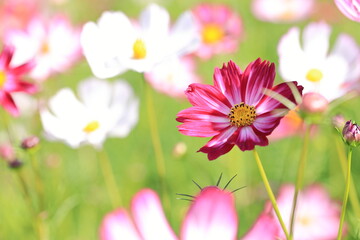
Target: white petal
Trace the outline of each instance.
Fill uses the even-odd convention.
[[[109,108],[110,104],[111,96],[112,92],[112,88],[111,84],[107,81],[94,78],[90,78],[86,80],[85,80],[80,83],[78,87],[78,91],[79,97],[86,107],[95,110],[103,110]]]
[[[304,48],[303,48],[307,55],[310,55],[314,57],[312,58],[317,58],[321,59],[325,58],[328,52],[329,46],[329,41],[331,30],[330,26],[323,22],[318,22],[320,23],[312,23],[307,26],[304,30],[303,35],[303,44]]]

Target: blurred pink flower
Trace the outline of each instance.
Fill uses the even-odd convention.
[[[125,209],[118,209],[106,215],[101,225],[100,232],[100,236],[101,240],[118,240],[122,239],[131,240],[148,240],[152,239],[157,240],[161,239],[174,240],[179,239],[175,234],[165,217],[159,198],[155,192],[149,189],[143,189],[133,198],[131,206],[131,218]],[[201,239],[216,240],[220,239],[225,240],[234,240],[236,237],[238,224],[234,199],[231,193],[221,190],[216,187],[210,186],[203,189],[194,199],[183,222],[180,233],[180,239],[187,240],[197,240]]]
[[[360,0],[334,0],[339,10],[348,18],[354,21],[360,22]]]
[[[12,60],[14,52],[14,48],[6,45],[0,55],[0,103],[8,112],[14,116],[19,116],[19,111],[12,97],[12,93],[17,92],[24,92],[30,94],[36,93],[37,88],[33,84],[26,82],[22,80],[22,76],[30,71],[34,65],[33,61],[26,62],[21,65],[14,65]]]
[[[221,4],[214,4],[204,3],[195,7],[192,11],[196,19],[197,24],[202,37],[202,43],[196,53],[200,58],[207,59],[216,54],[227,53],[232,53],[236,52],[243,32],[242,22],[240,16],[225,5]]]
[[[189,84],[194,83],[201,82],[200,78],[195,72],[195,62],[190,56],[186,56],[181,58],[174,57],[156,65],[151,71],[145,74],[145,79],[158,91],[172,97],[179,98],[184,98],[185,96],[184,92]]]
[[[330,199],[329,195],[324,188],[319,185],[311,185],[299,193],[297,207],[294,224],[294,240],[321,240],[325,239],[329,240],[336,239],[340,218],[340,207],[338,203]],[[265,210],[260,216],[248,234],[250,236],[261,236],[261,238],[246,238],[243,240],[258,239],[285,239],[282,229],[276,218],[275,213],[272,209],[269,201],[266,205]],[[294,189],[294,185],[285,185],[280,188],[277,200],[278,206],[285,223],[289,228],[290,222],[290,218],[293,199]]]
[[[25,29],[26,25],[32,18],[38,14],[39,10],[40,0],[2,0],[0,6],[0,23],[1,21],[0,30],[0,36],[3,37],[4,33],[8,30],[16,28],[19,29]]]
[[[189,85],[186,94],[193,107],[180,111],[177,115],[177,121],[183,123],[178,126],[180,132],[185,135],[200,137],[214,137],[198,151],[208,153],[208,160],[213,160],[230,151],[235,144],[243,151],[254,149],[255,145],[266,146],[268,142],[267,136],[274,130],[279,123],[280,119],[287,113],[289,109],[296,106],[296,93],[300,97],[303,88],[295,82],[289,83],[282,83],[273,87],[275,76],[275,65],[267,60],[263,61],[259,58],[248,65],[244,72],[233,62],[231,61],[220,69],[216,68],[214,74],[214,86],[197,83]],[[286,106],[280,101],[287,102]]]
[[[264,21],[275,22],[292,22],[302,20],[306,18],[310,15],[314,8],[314,0],[253,0],[252,5],[252,10],[255,16],[259,19]]]
[[[36,67],[31,71],[30,75],[36,80],[43,81],[49,78],[52,74],[62,72],[70,68],[81,56],[80,39],[80,30],[72,26],[68,18],[64,16],[57,16],[50,19],[51,20],[43,19],[39,16],[28,23],[27,30],[15,29],[11,30],[6,33],[6,42],[13,44],[16,48],[16,51],[14,55],[14,61],[17,63],[22,63],[27,61],[30,59],[35,59],[36,63]]]
[[[295,110],[291,110],[282,118],[279,124],[274,130],[268,137],[270,141],[275,141],[284,138],[292,136],[301,134],[305,130],[303,121]]]
[[[351,36],[344,34],[340,34],[336,40],[332,50],[329,52],[331,27],[327,24],[323,22],[315,22],[306,26],[302,34],[302,39],[300,39],[300,29],[296,27],[291,28],[281,39],[278,44],[279,64],[279,71],[283,79],[287,81],[295,81],[304,86],[304,93],[313,92],[320,94],[330,102],[344,95],[356,87],[359,88],[360,68],[360,49],[357,43]]]

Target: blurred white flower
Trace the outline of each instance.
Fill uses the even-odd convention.
[[[350,90],[357,84],[360,77],[360,51],[358,46],[354,39],[345,34],[339,35],[331,52],[329,52],[330,31],[331,32],[330,26],[322,22],[309,24],[303,31],[303,48],[300,44],[300,30],[296,27],[292,28],[283,36],[278,45],[279,63],[279,67],[280,73],[284,80],[289,81],[296,81],[305,88],[303,93],[312,92],[318,93],[325,97],[329,102],[342,96]]]
[[[33,59],[35,60],[35,66],[30,73],[30,76],[36,80],[41,81],[47,80],[48,77],[55,73],[60,73],[70,68],[81,56],[81,50],[79,38],[80,30],[72,26],[68,18],[64,16],[57,16],[48,20],[38,17],[31,20],[28,24],[26,30],[16,29],[9,30],[6,34],[5,38],[8,43],[15,46],[16,50],[14,55],[13,64],[18,65]]]
[[[168,12],[163,8],[154,4],[150,4],[141,14],[138,22],[133,22],[122,12],[104,12],[97,23],[89,22],[84,25],[81,35],[81,43],[84,54],[95,76],[102,78],[106,78],[115,76],[130,69],[139,72],[146,72],[151,70],[155,64],[165,60],[173,55],[182,55],[190,52],[196,49],[200,42],[200,37],[195,26],[193,17],[190,12],[183,13],[173,27],[170,30],[170,18]]]
[[[155,89],[160,92],[175,98],[185,98],[185,91],[189,85],[188,84],[201,82],[200,77],[195,74],[195,62],[191,57],[187,56],[180,58],[174,57],[157,65],[149,72],[145,74],[145,78],[153,87]]]
[[[139,101],[134,95],[131,86],[123,81],[118,80],[113,83],[102,80],[92,78],[84,81],[79,84],[78,89],[79,100],[70,89],[66,88],[62,89],[54,96],[49,101],[49,110],[45,109],[41,110],[41,119],[46,136],[53,140],[60,140],[75,148],[84,143],[90,144],[100,148],[107,137],[126,137],[138,121],[138,107]]]
[[[310,15],[313,10],[314,6],[314,0],[253,0],[252,5],[252,10],[255,16],[259,19],[264,21],[275,22],[292,22],[304,19]]]

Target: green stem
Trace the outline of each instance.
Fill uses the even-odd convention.
[[[100,167],[103,175],[106,187],[113,207],[115,208],[122,204],[122,202],[120,192],[115,179],[109,159],[105,151],[103,150],[101,151],[97,151],[97,155],[99,160]]]
[[[42,182],[41,173],[40,175],[38,160],[36,156],[35,151],[34,149],[29,149],[27,150],[31,161],[32,168],[34,173],[35,181],[35,186],[39,203],[39,211],[43,211],[45,207],[44,200],[44,188]]]
[[[351,204],[357,218],[360,218],[360,206],[357,195],[357,191],[355,187],[354,182],[352,175],[350,177],[350,187],[349,198],[350,204]],[[342,141],[336,135],[336,140],[335,140],[337,152],[338,152],[338,156],[342,170],[345,180],[346,182],[346,167],[347,163],[346,154],[343,147],[344,145]]]
[[[347,170],[346,185],[344,195],[343,197],[342,210],[341,214],[337,240],[341,240],[343,230],[343,226],[345,215],[346,209],[349,193],[350,188],[351,170],[352,151],[352,147],[349,147],[348,156],[348,163]]]
[[[276,200],[270,185],[268,180],[264,169],[259,156],[257,152],[254,147],[253,153],[261,176],[266,190],[268,194],[270,200],[272,204],[274,210],[281,226],[286,237],[286,239],[289,239],[289,234],[287,230],[283,220],[280,213],[279,209],[277,205]]]
[[[299,191],[302,189],[303,182],[305,169],[308,150],[309,140],[311,128],[311,124],[310,126],[309,124],[305,132],[303,146],[302,150],[298,167],[297,175],[296,179],[295,190],[293,198],[293,202],[291,211],[290,222],[290,239],[293,239],[294,223],[296,213],[296,209]]]
[[[154,103],[153,99],[152,92],[153,91],[149,85],[150,84],[146,84],[146,96],[147,110],[148,118],[150,126],[151,136],[153,146],[155,154],[157,172],[158,172],[161,189],[164,193],[165,191],[164,179],[166,171],[162,148],[160,140],[156,117],[155,112]]]

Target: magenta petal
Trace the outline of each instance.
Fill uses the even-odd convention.
[[[10,46],[5,46],[2,51],[2,52],[0,56],[0,69],[3,70],[7,70],[13,56],[14,51],[14,47]]]
[[[14,116],[18,116],[19,115],[19,111],[13,99],[10,94],[6,92],[0,91],[0,103],[4,108],[7,111],[12,115]]]
[[[237,138],[237,128],[235,127],[229,127],[228,129],[224,130],[219,134],[214,137],[204,146],[197,151],[201,152],[209,154],[208,155],[208,159],[210,160],[214,160],[220,156],[227,153],[228,152],[233,148],[235,139]]]
[[[294,94],[289,86],[289,84],[294,84],[296,88],[298,91],[299,96],[301,96],[303,88],[303,87],[298,85],[297,82],[285,82],[287,83],[282,83],[276,86],[272,89],[271,88],[272,92],[278,94],[292,102],[292,103],[297,104],[295,99]],[[269,96],[264,96],[264,97],[256,107],[256,110],[257,114],[260,114],[273,111],[276,109],[288,109],[285,105],[274,98],[273,98]],[[286,114],[288,110],[285,110],[284,114]]]
[[[163,209],[158,196],[155,192],[149,189],[145,189],[137,193],[132,202],[132,209],[133,217],[142,239],[147,240],[156,240],[163,239],[172,240],[176,240],[177,238],[170,226],[164,214]]]
[[[281,118],[281,117],[276,116],[270,112],[267,113],[263,114],[262,114],[256,117],[255,122],[254,120],[253,127],[255,128],[264,135],[270,135],[275,128],[279,125]]]
[[[242,76],[242,82],[241,82],[244,93],[245,99],[245,103],[249,105],[256,105],[264,95],[264,90],[272,87],[275,77],[275,68],[274,64],[267,61],[266,60],[262,62],[260,58],[255,61],[249,64],[249,65],[244,72]]]
[[[192,105],[201,107],[205,109],[214,110],[215,110],[227,115],[229,113],[232,106],[226,97],[221,93],[219,89],[213,86],[198,83],[194,83],[194,84],[189,85],[185,93],[189,100]]]
[[[252,228],[249,231],[242,239],[243,240],[255,240],[259,239],[264,240],[272,240],[277,239],[278,236],[279,238],[279,232],[282,231],[278,224],[270,214],[262,213],[256,221]]]
[[[195,199],[186,216],[181,229],[181,240],[197,240],[201,239],[212,240],[232,240],[236,239],[238,220],[237,222],[237,217],[234,200],[231,194],[216,187],[208,187],[203,189]]]
[[[27,73],[34,68],[35,64],[35,61],[30,61],[28,62],[23,64],[12,69],[11,68],[11,73],[17,75],[23,75]]]
[[[124,239],[131,240],[142,240],[138,234],[136,229],[127,213],[124,209],[118,209],[106,215],[103,220],[100,229],[100,240],[120,240]]]
[[[244,101],[244,98],[242,97],[240,89],[241,89],[240,81],[241,77],[241,70],[234,62],[230,61],[226,67],[225,63],[221,69],[216,68],[214,74],[213,79],[214,77],[214,86],[218,88],[228,99],[230,102],[232,106],[239,103]]]
[[[248,127],[242,127],[239,132],[238,137],[236,141],[236,145],[243,151],[249,150],[253,150],[255,146],[256,145],[263,146],[267,146],[268,144],[268,140],[264,134],[258,131],[252,127],[250,126],[246,126]]]

